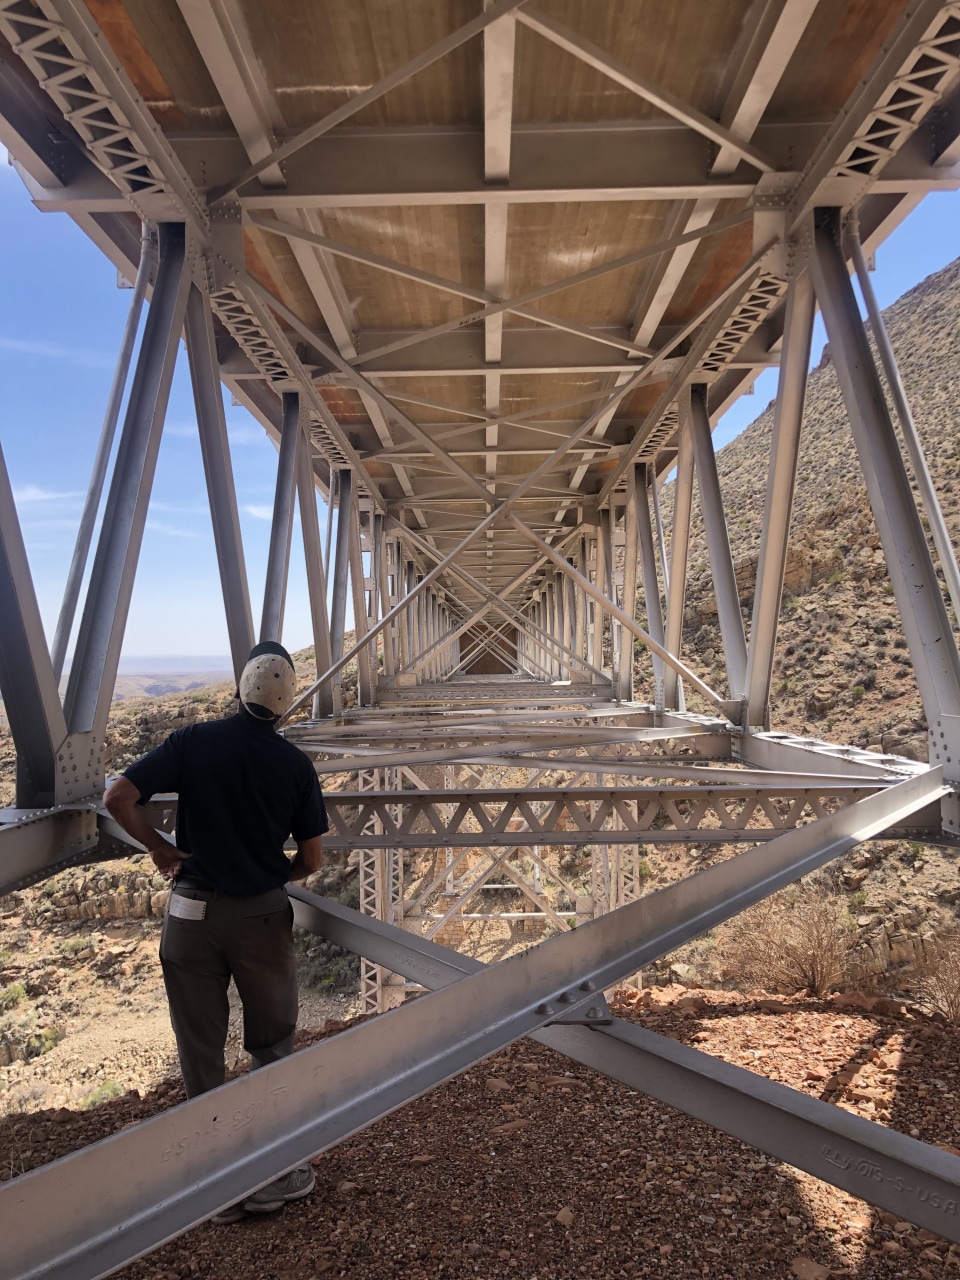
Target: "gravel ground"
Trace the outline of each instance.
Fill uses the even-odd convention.
[[[828,1276],[921,1278],[948,1276],[960,1268],[960,1249],[553,1053],[527,1041],[518,1043],[316,1159],[317,1187],[310,1197],[275,1214],[227,1226],[204,1225],[117,1273],[126,1280],[294,1280],[326,1276],[359,1280],[494,1277],[553,1280],[582,1277],[794,1277],[798,1280],[825,1280]],[[956,1152],[960,1139],[957,1105],[959,1032],[887,1001],[780,999],[674,988],[618,998],[617,1012],[643,1025]],[[8,1116],[0,1124],[0,1164],[7,1179],[183,1100],[178,1083],[164,1082],[143,1098],[132,1093],[83,1113],[63,1109]],[[341,1030],[345,1023],[329,1022],[323,1031],[305,1034],[304,1044]]]

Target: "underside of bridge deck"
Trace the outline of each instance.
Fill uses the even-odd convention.
[[[299,922],[362,954],[365,1006],[385,1016],[148,1123],[2,1187],[0,1202],[22,1226],[0,1261],[2,1277],[99,1277],[513,1039],[527,1034],[957,1241],[960,1159],[615,1022],[602,990],[863,840],[884,833],[942,844],[960,840],[960,658],[951,617],[960,614],[960,574],[868,278],[869,255],[929,191],[960,186],[960,2],[950,0],[614,0],[355,0],[0,0],[0,139],[38,209],[71,217],[135,287],[55,639],[45,638],[9,479],[0,454],[0,687],[18,757],[16,806],[0,812],[0,892],[39,882],[63,867],[139,852],[102,809],[105,734],[179,343],[186,342],[234,667],[257,639],[281,639],[294,514],[299,503],[317,666],[315,682],[288,711],[284,730],[335,783],[328,848],[360,850],[360,913],[296,892]],[[931,734],[928,763],[778,733],[770,723],[771,687],[814,314],[819,306]],[[719,416],[768,366],[780,369],[755,595],[741,599],[711,434]],[[248,588],[220,384],[255,416],[279,451],[265,594],[257,621]],[[490,968],[437,944],[451,922],[495,915],[484,889],[503,879],[556,937]],[[694,486],[706,535],[726,674],[715,690],[681,649]],[[714,865],[656,894],[644,893],[639,856],[651,842],[730,847]],[[591,851],[591,894],[565,886],[558,854],[571,844]],[[417,850],[444,851],[440,872],[411,890],[403,871]],[[154,798],[153,813],[173,831],[177,798]],[[857,276],[875,339],[869,346],[850,274]],[[344,700],[345,668],[356,669],[356,699]],[[317,492],[337,518],[321,530]],[[57,691],[75,630],[65,696]]]

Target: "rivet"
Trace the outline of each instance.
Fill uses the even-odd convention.
[[[579,985],[579,990],[589,993],[594,991],[596,989],[594,983],[588,980],[586,980]]]

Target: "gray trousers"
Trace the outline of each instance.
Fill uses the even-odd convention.
[[[187,1098],[193,1097],[223,1084],[225,1075],[224,1051],[228,1029],[229,1006],[227,993],[231,977],[235,981],[243,1008],[244,1044],[256,1068],[291,1053],[298,1012],[297,973],[292,934],[293,911],[284,887],[250,898],[233,898],[200,888],[174,888],[164,921],[160,946],[160,960]],[[202,912],[203,918],[184,918],[176,912]]]

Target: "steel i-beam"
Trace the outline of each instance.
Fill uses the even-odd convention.
[[[747,663],[747,719],[750,726],[769,727],[769,702],[778,623],[799,452],[800,435],[811,346],[815,304],[812,278],[806,269],[793,280],[789,290],[770,459]]]
[[[379,945],[362,947],[375,962],[441,988],[412,1003],[245,1076],[64,1159],[0,1186],[0,1211],[20,1228],[7,1241],[0,1267],[2,1280],[92,1280],[155,1246],[516,1039],[564,1018],[599,1024],[608,1016],[599,992],[647,963],[936,800],[944,792],[941,770],[930,770],[817,822],[812,823],[492,967],[443,986],[441,947],[422,953],[413,963],[388,925],[370,919],[365,926]],[[939,1206],[960,1186],[960,1160],[938,1152],[926,1161],[923,1178]],[[957,1219],[935,1211],[931,1197],[910,1199],[903,1211],[914,1220],[960,1238]],[[928,1155],[922,1145],[889,1134],[887,1163],[899,1153]],[[904,1204],[898,1186],[874,1194]],[[309,909],[318,901],[297,888],[293,895]]]
[[[157,260],[156,246],[150,226],[144,221],[141,233],[141,254],[113,379],[105,411],[90,481],[85,499],[75,546],[64,590],[63,600],[51,649],[51,654],[56,680],[60,680],[75,616],[112,448],[147,288]]]
[[[950,780],[960,782],[960,659],[896,435],[867,339],[840,245],[840,211],[835,209],[818,209],[811,268],[861,466],[930,729]]]
[[[265,582],[263,608],[259,638],[261,642],[270,640],[279,641],[282,633],[285,600],[289,569],[297,475],[297,463],[302,432],[300,422],[300,398],[297,392],[284,392],[282,396],[282,418],[280,447]]]
[[[110,706],[148,508],[165,413],[190,287],[184,224],[166,222],[159,227],[159,269],[144,331],[78,636],[65,699],[66,720],[71,734],[92,731],[94,738],[102,740]]]
[[[198,286],[192,285],[188,299],[185,320],[185,333],[203,462],[223,596],[227,627],[235,678],[239,677],[254,642],[253,622],[235,486],[220,382],[212,315],[207,295]]]

